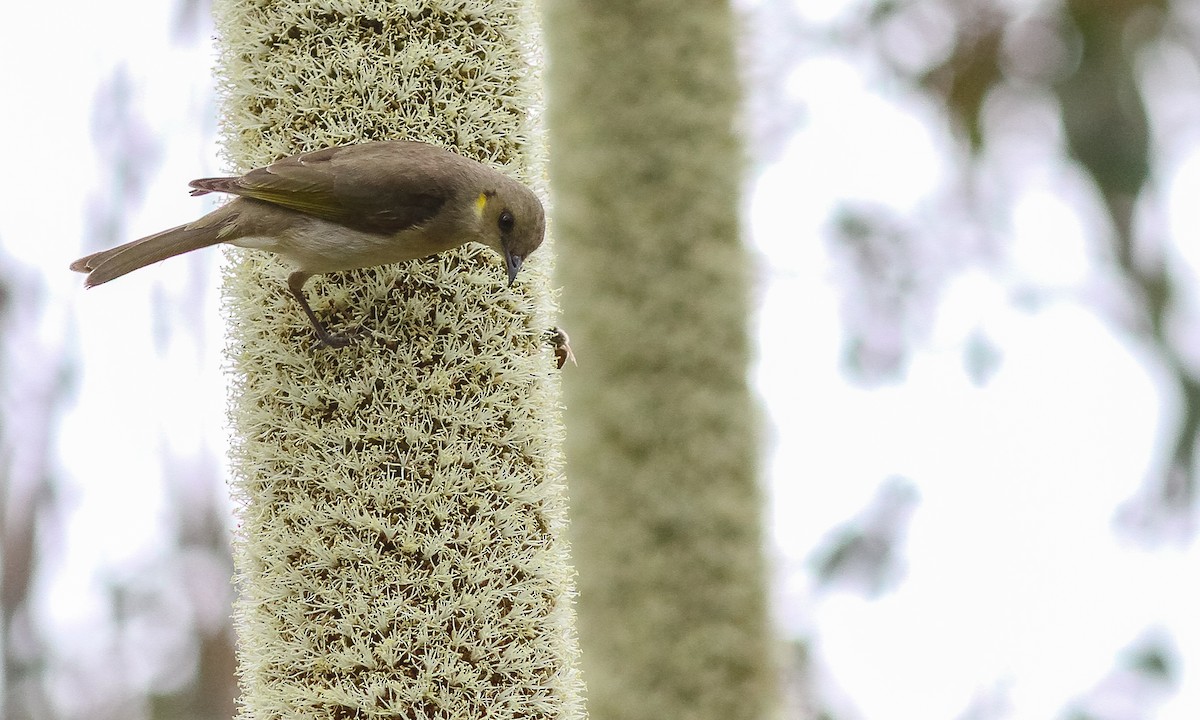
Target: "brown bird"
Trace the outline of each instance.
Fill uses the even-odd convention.
[[[492,168],[433,145],[409,141],[379,141],[330,148],[292,156],[240,176],[193,180],[192,196],[222,191],[239,197],[195,221],[78,259],[69,268],[87,274],[86,286],[98,285],[160,260],[219,243],[274,252],[292,269],[287,285],[315,329],[321,343],[335,348],[349,344],[350,337],[330,334],[314,314],[303,292],[304,283],[313,275],[375,266],[425,257],[473,241],[490,247],[503,257],[510,286],[524,261],[543,242],[545,223],[543,204],[529,188]]]

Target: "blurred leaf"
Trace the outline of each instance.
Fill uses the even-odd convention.
[[[1118,657],[1112,669],[1089,690],[1071,704],[1064,716],[1071,719],[1108,720],[1150,720],[1157,716],[1157,710],[1175,691],[1178,675],[1178,655],[1170,638],[1165,631],[1154,629],[1146,632]]]
[[[811,562],[819,585],[849,590],[873,598],[893,589],[903,575],[902,547],[912,515],[918,502],[919,495],[914,485],[905,478],[893,477],[882,484],[874,498],[858,517],[829,532],[813,555]]]
[[[127,67],[118,66],[96,91],[91,122],[93,145],[103,172],[99,186],[88,201],[88,236],[85,241],[87,249],[109,247],[126,241],[125,220],[130,211],[139,205],[150,180],[159,166],[162,155],[161,145],[142,115],[136,86]]]
[[[979,152],[985,139],[981,122],[982,111],[986,98],[993,88],[1003,80],[1000,58],[1005,17],[985,0],[971,0],[954,4],[957,27],[952,50],[943,62],[917,79],[922,86],[939,98],[957,127],[966,134],[972,152]]]
[[[862,382],[874,383],[900,376],[906,366],[910,332],[928,308],[921,304],[935,289],[924,282],[917,266],[920,262],[920,254],[896,214],[883,206],[845,203],[839,207],[834,217],[829,234],[832,255],[842,279],[842,318],[847,334],[843,363],[846,370]]]

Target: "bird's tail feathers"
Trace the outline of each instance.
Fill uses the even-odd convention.
[[[184,253],[219,243],[225,238],[220,235],[225,223],[201,224],[194,223],[175,227],[119,246],[80,258],[70,265],[71,270],[88,274],[85,283],[88,287],[99,285],[156,262]]]
[[[189,194],[192,196],[199,196],[214,192],[231,193],[236,194],[237,183],[241,180],[241,177],[218,177],[214,178],[203,178],[190,181],[189,185],[192,189]]]

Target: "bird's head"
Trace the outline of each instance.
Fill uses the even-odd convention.
[[[504,259],[509,285],[512,285],[525,259],[542,244],[545,232],[545,216],[543,206],[535,194],[525,185],[505,177],[503,182],[488,190],[481,192],[476,200],[476,211],[482,224],[482,242],[496,251]]]

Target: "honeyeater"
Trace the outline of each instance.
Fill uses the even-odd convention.
[[[503,257],[511,286],[525,258],[542,244],[545,226],[544,208],[536,195],[525,185],[488,166],[434,145],[412,141],[380,141],[334,147],[295,155],[239,176],[192,180],[192,196],[221,191],[237,197],[195,221],[81,258],[70,265],[72,270],[87,273],[86,286],[98,285],[150,264],[189,251],[220,243],[275,252],[289,267],[288,287],[314,328],[321,343],[335,347],[349,343],[349,336],[330,334],[316,316],[303,293],[303,285],[313,275],[368,267],[425,257],[473,241],[492,248]]]

